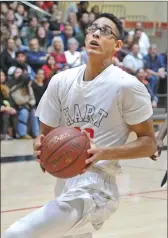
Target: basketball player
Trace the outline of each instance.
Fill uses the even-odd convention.
[[[94,231],[100,229],[104,223],[118,208],[119,198],[115,177],[116,173],[120,170],[119,159],[134,159],[152,156],[156,150],[156,143],[151,119],[152,115],[152,108],[149,94],[143,84],[138,81],[135,77],[128,74],[117,67],[112,65],[112,57],[115,51],[119,50],[122,45],[122,24],[113,14],[101,14],[88,29],[86,37],[86,48],[88,55],[88,64],[76,68],[70,69],[53,76],[45,93],[41,100],[36,113],[40,120],[41,135],[35,140],[34,147],[36,156],[40,156],[40,148],[43,137],[55,128],[60,126],[77,127],[90,131],[96,148],[92,148],[87,152],[93,156],[85,162],[87,165],[94,164],[91,168],[84,173],[69,179],[57,179],[57,184],[55,190],[55,194],[56,198],[41,208],[35,211],[13,224],[5,233],[4,238],[43,238],[60,238],[65,237],[72,238],[91,238]],[[125,143],[131,130],[137,134],[137,139],[125,145]]]

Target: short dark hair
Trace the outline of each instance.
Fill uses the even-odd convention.
[[[17,51],[15,55],[16,57],[21,54],[25,55],[27,54],[23,51],[19,50],[20,51]]]
[[[119,37],[117,38],[121,39],[123,35],[123,26],[122,21],[119,20],[114,14],[106,13],[102,13],[98,15],[95,20],[99,19],[100,18],[107,18],[113,22],[116,26],[117,29],[119,33]]]

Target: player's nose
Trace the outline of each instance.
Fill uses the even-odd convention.
[[[98,29],[93,33],[93,37],[98,38],[100,38],[101,32],[100,34],[100,29]]]

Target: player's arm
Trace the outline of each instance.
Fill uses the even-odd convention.
[[[44,136],[57,127],[59,127],[60,123],[61,111],[59,97],[59,79],[61,78],[62,74],[58,74],[52,78],[40,102],[36,111],[36,116],[39,118],[40,122],[40,134],[34,141],[34,154],[38,159],[39,157],[41,152],[40,150]]]
[[[153,129],[153,126],[152,119],[149,119],[141,123],[134,125],[128,125],[130,129],[130,131],[135,132],[137,136],[136,140],[127,144],[115,147],[109,148],[105,150],[105,158],[110,160],[111,159],[117,160],[118,159],[133,159],[145,157],[149,157],[155,153],[157,149],[155,137]]]
[[[149,119],[141,123],[134,125],[128,125],[130,129],[130,131],[135,132],[137,136],[136,140],[124,145],[105,148],[98,148],[92,149],[88,151],[90,154],[96,155],[98,161],[99,160],[110,160],[131,159],[135,159],[145,157],[149,157],[155,153],[157,149],[157,148],[153,127],[152,119]],[[87,160],[87,163],[90,163],[94,161],[95,157],[93,155],[91,158]]]

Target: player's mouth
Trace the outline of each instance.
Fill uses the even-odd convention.
[[[99,47],[99,45],[97,41],[93,40],[90,42],[90,46],[93,47]]]

